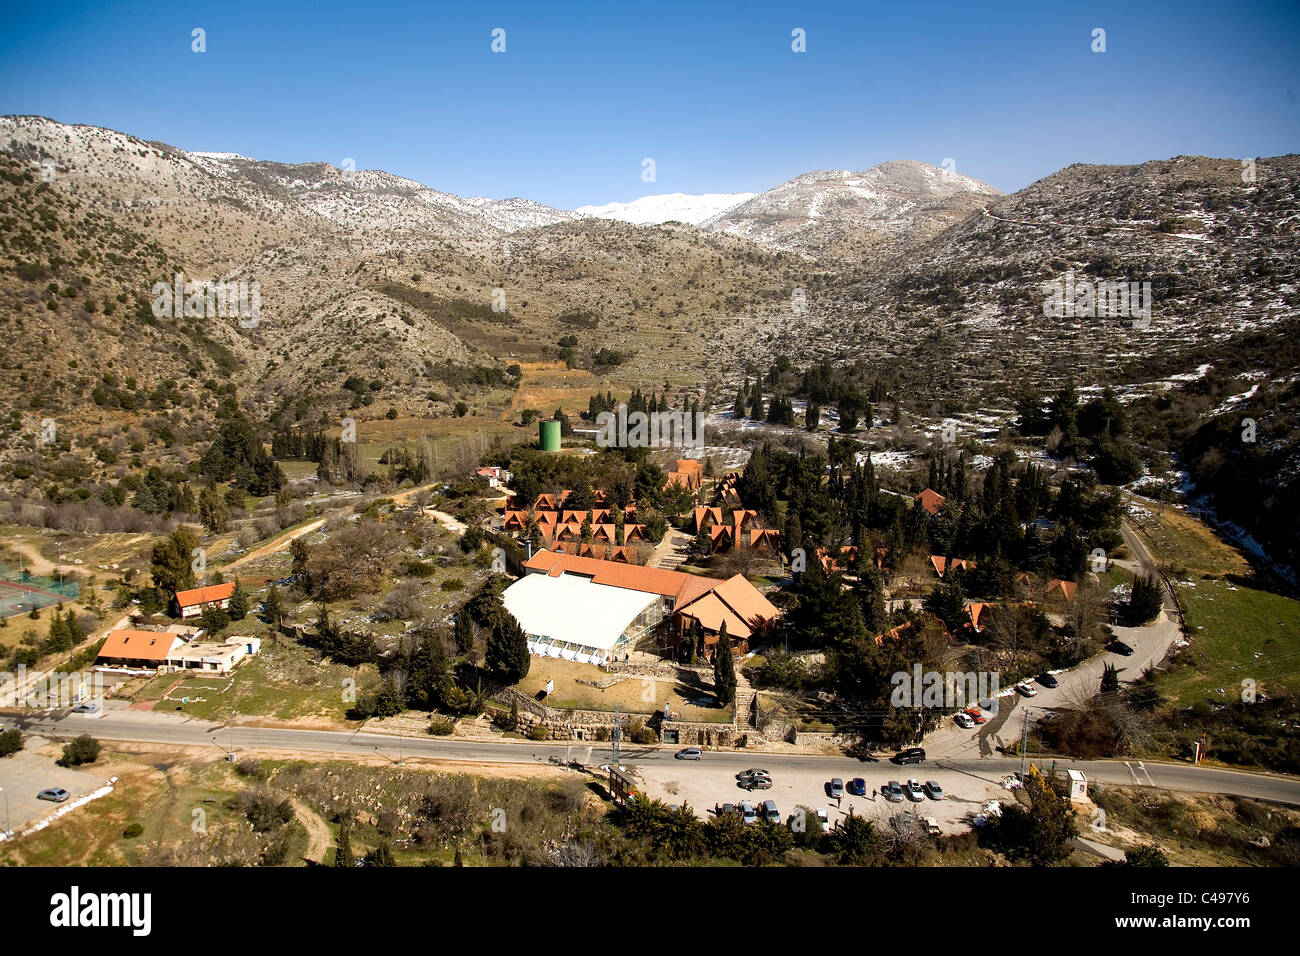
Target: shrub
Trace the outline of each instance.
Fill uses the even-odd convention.
[[[124,829],[123,833],[123,837],[129,839],[135,838],[139,836],[143,833],[143,828],[141,824],[137,823],[133,823]]]
[[[454,732],[455,722],[452,718],[438,717],[429,722],[428,733],[432,735],[443,736],[449,736]]]
[[[58,763],[63,766],[77,766],[94,762],[99,756],[101,749],[100,743],[88,734],[83,734],[64,746],[62,756]]]
[[[22,736],[21,732],[15,729],[0,732],[0,757],[8,756],[21,750],[22,748]]]
[[[528,739],[535,741],[543,741],[548,739],[549,735],[548,730],[540,723],[532,726],[529,730],[527,734]]]

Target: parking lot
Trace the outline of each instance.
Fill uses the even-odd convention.
[[[928,761],[917,765],[898,766],[888,762],[826,761],[824,769],[764,765],[762,754],[704,753],[702,760],[647,763],[634,768],[650,796],[678,806],[685,800],[704,820],[713,815],[715,804],[750,802],[756,807],[766,800],[774,800],[784,821],[798,805],[826,810],[831,825],[852,813],[881,823],[895,813],[915,810],[918,815],[934,817],[944,833],[961,833],[969,828],[967,821],[988,800],[1014,801],[1014,795],[1000,785],[1007,766],[992,766],[983,774],[941,768]],[[891,779],[904,785],[909,778],[940,783],[945,795],[939,802],[926,797],[921,801],[888,802],[878,791]],[[749,768],[769,769],[772,773],[772,789],[747,791],[737,785],[735,774]],[[832,777],[842,778],[846,789],[839,803],[827,796],[826,785]],[[866,796],[851,795],[847,788],[851,780],[858,777],[865,781]]]
[[[21,832],[58,808],[103,786],[106,780],[96,774],[58,766],[55,762],[56,758],[35,752],[47,742],[40,737],[26,737],[24,751],[0,759],[0,786],[5,791],[0,796],[0,830],[11,826],[17,832]],[[70,793],[69,800],[61,804],[36,799],[41,790],[52,787],[62,787]],[[7,798],[8,820],[4,818]]]

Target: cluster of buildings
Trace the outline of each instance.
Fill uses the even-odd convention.
[[[521,502],[510,500],[504,512],[502,531],[525,534],[531,540],[535,530],[542,549],[627,564],[631,559],[630,545],[648,540],[645,526],[636,522],[636,505],[632,502],[622,509],[608,505],[606,493],[599,489],[592,493],[597,506],[590,509],[567,509],[563,506],[571,494],[569,489],[556,494],[540,494],[526,507],[520,507]]]
[[[686,635],[698,624],[704,639],[697,652],[708,659],[714,655],[724,628],[734,654],[747,653],[752,638],[778,616],[778,610],[741,574],[724,580],[676,571],[638,566],[543,549],[524,563],[525,575],[505,590],[502,602],[524,629],[531,653],[585,663],[603,664],[630,651],[638,642],[654,634],[657,646],[678,652]]]

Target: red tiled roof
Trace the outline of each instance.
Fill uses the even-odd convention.
[[[916,500],[919,505],[932,515],[936,514],[947,499],[931,489],[927,488],[916,496]]]
[[[175,643],[181,638],[175,633],[132,630],[116,630],[108,635],[98,655],[98,659],[119,660],[139,660],[165,662]]]
[[[225,583],[176,592],[177,605],[182,608],[229,599],[233,593],[235,585],[233,581]]]

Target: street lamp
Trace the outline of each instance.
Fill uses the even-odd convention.
[[[9,811],[9,806],[7,796],[7,792],[4,787],[0,787],[0,792],[4,792],[4,798],[6,822],[6,832],[11,838],[13,833]]]

